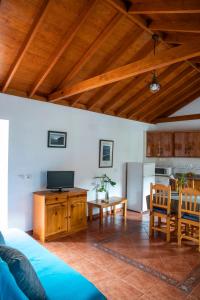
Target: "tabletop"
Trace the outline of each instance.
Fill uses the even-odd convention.
[[[90,205],[98,207],[108,207],[122,203],[126,202],[127,200],[126,198],[122,197],[110,197],[109,199],[109,203],[108,201],[107,203],[105,199],[101,199],[90,201],[87,202],[88,205]]]

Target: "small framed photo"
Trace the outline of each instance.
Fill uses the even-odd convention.
[[[99,143],[99,168],[112,168],[113,166],[113,155],[114,141],[110,140],[100,140]]]
[[[66,148],[67,132],[50,131],[48,131],[48,147],[59,148]]]

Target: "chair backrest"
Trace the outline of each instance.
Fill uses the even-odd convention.
[[[188,213],[194,215],[200,216],[200,191],[190,188],[183,188],[179,193],[179,217],[181,217],[181,214],[184,213]]]
[[[160,184],[152,184],[151,182],[150,191],[150,210],[152,211],[154,206],[155,207],[162,208],[167,210],[167,214],[170,214],[171,202],[171,186],[168,186]]]

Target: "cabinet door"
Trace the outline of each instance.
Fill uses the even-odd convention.
[[[200,157],[200,133],[198,132],[176,132],[175,135],[175,156],[178,157]]]
[[[159,151],[160,157],[172,157],[173,155],[173,137],[173,133],[171,132],[160,132],[160,141],[159,139],[160,145],[160,153]]]
[[[87,222],[86,215],[86,197],[79,197],[75,198],[72,198],[69,202],[69,221],[68,228],[69,226],[69,231],[75,231],[81,228],[87,227],[86,226]]]
[[[190,133],[191,139],[190,137],[191,141],[191,152],[190,150],[191,157],[200,157],[200,132],[192,132]]]
[[[182,157],[186,156],[186,151],[185,146],[186,140],[185,142],[186,136],[184,132],[175,132],[174,138],[175,142],[175,156],[178,157]]]
[[[147,157],[172,157],[173,155],[173,133],[171,132],[147,132]]]
[[[55,234],[62,231],[67,231],[68,227],[67,220],[67,204],[63,203],[59,203],[61,204],[51,204],[46,206],[46,236],[53,234]]]
[[[147,139],[146,152],[146,156],[149,157],[154,157],[158,156],[159,152],[159,145],[160,133],[158,132],[147,132]]]

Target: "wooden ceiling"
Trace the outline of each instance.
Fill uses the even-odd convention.
[[[200,0],[194,0],[127,0],[1,0],[0,5],[0,78],[1,92],[98,112],[135,120],[153,123],[165,119],[171,114],[200,96]],[[152,94],[149,90],[153,70],[156,70],[161,87],[158,93]],[[154,57],[152,36],[153,32],[159,34],[159,41]]]

